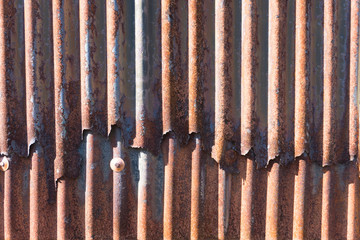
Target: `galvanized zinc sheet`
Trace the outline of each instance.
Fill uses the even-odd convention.
[[[308,239],[359,239],[359,177],[358,164],[359,132],[358,89],[360,0],[289,0],[137,0],[133,1],[115,0],[0,0],[0,159],[0,239]]]

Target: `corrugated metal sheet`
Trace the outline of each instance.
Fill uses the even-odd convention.
[[[360,239],[358,148],[359,113],[358,108],[359,26],[360,0],[266,0],[137,0],[133,1],[115,0],[0,0],[0,151],[4,173],[0,174],[0,239],[293,239]]]

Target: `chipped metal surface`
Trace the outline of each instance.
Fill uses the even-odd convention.
[[[152,0],[91,0],[0,0],[0,171],[0,239],[360,239],[359,130],[359,38],[360,0],[322,0],[318,1],[254,0]]]

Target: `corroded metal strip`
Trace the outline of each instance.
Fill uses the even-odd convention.
[[[57,157],[55,163],[55,177],[56,181],[61,181],[59,179],[64,178],[65,174],[64,143],[64,138],[66,138],[66,124],[69,113],[69,109],[66,103],[66,94],[65,86],[66,82],[65,77],[64,50],[65,52],[64,45],[64,16],[63,1],[59,0],[57,1],[53,1],[52,9],[53,21],[54,51],[54,76],[55,98],[55,120],[56,142],[56,153]],[[57,239],[65,239],[67,238],[66,234],[69,230],[66,223],[66,216],[70,213],[68,207],[71,206],[66,203],[67,182],[64,179],[63,182],[57,186]]]
[[[293,239],[306,239],[305,234],[305,209],[306,197],[305,199],[306,193],[306,185],[307,173],[308,169],[307,168],[307,164],[305,159],[299,159],[298,162],[298,169],[296,175],[295,173],[294,196],[293,219]]]
[[[174,67],[173,50],[171,42],[173,37],[174,11],[174,2],[171,0],[161,0],[161,24],[162,28],[161,32],[162,54],[162,110],[163,134],[172,130],[172,113],[171,109],[172,107],[172,81],[174,81]],[[175,139],[172,135],[165,139],[168,149],[165,153],[164,190],[164,205],[163,228],[163,235],[164,239],[173,239],[173,199],[174,171]]]
[[[52,4],[54,55],[54,69],[55,123],[56,158],[54,163],[55,171],[55,178],[57,190],[57,239],[65,239],[78,237],[78,233],[73,230],[80,227],[80,222],[75,221],[79,214],[79,210],[75,208],[78,200],[70,193],[76,189],[74,187],[74,181],[70,179],[78,176],[79,170],[78,164],[79,158],[77,151],[81,137],[79,111],[80,97],[71,93],[80,90],[78,56],[76,38],[78,35],[75,20],[77,16],[78,5],[73,1],[69,1],[55,0]]]
[[[38,11],[37,1],[27,1],[24,6],[25,27],[28,31],[25,31],[25,55],[26,61],[25,65],[26,69],[26,93],[27,115],[27,130],[28,148],[29,148],[31,144],[35,142],[36,134],[35,132],[40,128],[39,118],[38,114],[40,114],[39,109],[39,105],[37,93],[36,78],[36,67],[39,63],[36,54],[36,47],[40,41],[36,36],[36,23],[37,23],[34,11]],[[28,154],[29,154],[30,149],[28,149]]]
[[[45,79],[51,78],[51,61],[52,57],[49,46],[43,46],[45,42],[49,40],[50,30],[51,28],[49,22],[42,20],[50,17],[51,9],[48,1],[40,1],[33,0],[25,2],[24,6],[25,34],[25,56],[26,78],[26,101],[28,152],[31,158],[30,183],[30,239],[49,238],[56,235],[56,225],[54,224],[50,227],[46,224],[50,221],[55,222],[56,211],[55,204],[51,204],[52,194],[52,186],[48,184],[47,176],[51,176],[52,172],[48,167],[50,152],[45,151],[41,146],[46,142],[51,145],[51,126],[43,124],[46,122],[52,122],[52,112],[48,110],[53,108],[52,96],[48,91],[52,90],[52,82]],[[41,174],[44,172],[48,174]]]
[[[81,84],[81,111],[82,129],[83,131],[88,129],[105,135],[107,122],[106,119],[107,115],[106,96],[106,68],[100,66],[100,62],[106,56],[105,45],[105,35],[106,31],[99,30],[105,28],[105,2],[97,0],[81,0],[79,3],[80,9],[79,7],[80,42],[80,52]]]
[[[123,1],[113,0],[108,0],[106,3],[106,20],[107,42],[107,94],[108,124],[107,126],[109,135],[113,125],[117,125],[120,123],[121,115],[121,81],[120,77],[121,65],[120,57],[122,48],[121,39],[121,24],[123,20]],[[121,208],[123,204],[123,180],[125,172],[126,171],[118,172],[113,171],[113,211],[112,215],[113,239],[121,239],[122,222],[121,219]],[[121,130],[115,126],[113,140],[113,158],[122,158]]]
[[[256,169],[255,161],[247,157],[246,162],[246,168],[244,168],[246,175],[242,181],[241,206],[241,213],[240,218],[241,216],[240,227],[240,239],[244,240],[249,239],[253,236],[253,226],[252,222],[254,212],[253,210],[255,202],[253,194],[255,178],[254,173]]]
[[[200,212],[200,208],[201,204],[200,199],[200,192],[201,170],[201,141],[200,137],[196,136],[194,140],[195,140],[195,147],[192,152],[191,183],[191,238],[192,240],[199,239]]]
[[[358,100],[358,78],[359,74],[358,70],[359,60],[359,28],[360,6],[360,2],[357,0],[353,0],[355,1],[351,1],[350,26],[350,54],[349,58],[350,66],[349,72],[350,71],[349,77],[350,81],[349,90],[349,149],[350,160],[357,160],[356,157],[358,157],[358,141],[359,131],[358,127],[359,123]]]
[[[265,239],[278,239],[279,235],[279,196],[280,164],[277,162],[273,162],[271,169],[268,173],[267,187],[266,208],[266,221],[265,225],[266,229]]]
[[[0,153],[4,155],[10,155],[14,153],[24,157],[27,151],[26,142],[26,120],[25,87],[24,32],[16,29],[23,27],[24,22],[23,1],[18,0],[14,1],[9,1],[5,0],[1,2],[2,7],[1,22],[2,27],[1,36],[1,57],[0,96],[0,112],[1,110],[0,123],[1,132],[0,141]]]
[[[66,101],[67,96],[65,83],[66,85],[65,73],[66,69],[65,58],[64,40],[65,36],[64,27],[64,12],[63,1],[59,0],[53,1],[53,10],[53,19],[54,53],[54,77],[55,99],[55,126],[56,136],[57,158],[62,160],[57,161],[56,172],[56,178],[60,177],[65,175],[64,162],[64,151],[67,149],[64,149],[64,140],[66,137],[66,125],[69,113],[69,108]]]
[[[166,133],[172,130],[172,103],[172,83],[174,80],[174,63],[171,61],[174,61],[173,56],[174,55],[172,46],[171,42],[173,37],[173,24],[174,18],[173,16],[174,12],[173,8],[174,2],[171,0],[161,0],[161,24],[162,28],[161,32],[162,54],[162,111],[163,129],[163,133]]]
[[[3,154],[7,154],[8,150],[8,129],[7,118],[8,116],[6,92],[7,87],[6,84],[7,80],[6,67],[6,63],[7,41],[6,36],[7,38],[7,32],[5,27],[6,25],[6,18],[7,16],[5,11],[6,5],[5,7],[6,2],[2,1],[0,4],[0,27],[1,31],[0,36],[0,113],[1,111],[0,120],[0,129],[1,133],[0,140],[0,152]]]
[[[202,94],[203,88],[202,84],[203,78],[203,71],[202,67],[204,55],[203,40],[204,35],[203,24],[203,10],[204,1],[192,0],[188,2],[188,15],[189,47],[189,127],[189,133],[201,133],[202,129],[201,127],[202,123],[202,111],[203,99]],[[201,137],[196,135],[194,139],[195,147],[192,152],[191,183],[191,221],[190,225],[191,231],[190,235],[191,239],[199,239],[200,195],[200,180],[201,158]]]
[[[27,183],[23,183],[28,180],[29,170],[29,163],[26,159],[20,158],[13,156],[11,160],[11,168],[4,173],[4,194],[3,198],[4,214],[4,236],[1,236],[5,239],[28,239],[30,230],[29,225],[29,211],[28,207],[29,186]]]
[[[201,133],[202,117],[202,110],[203,100],[202,95],[203,89],[202,85],[203,79],[203,71],[204,71],[202,67],[204,55],[204,49],[203,42],[204,34],[203,9],[204,1],[190,0],[188,4],[189,17],[188,18],[189,25],[188,29],[189,33],[189,98],[189,133]]]
[[[145,144],[145,137],[148,133],[147,125],[146,123],[148,119],[148,109],[146,109],[145,102],[150,99],[146,99],[146,95],[148,95],[150,83],[150,78],[149,73],[150,69],[148,48],[149,36],[149,30],[147,26],[148,16],[149,2],[145,0],[136,0],[135,3],[135,61],[136,97],[136,116],[135,114],[136,122],[136,134],[135,145],[143,147]]]
[[[113,170],[113,214],[113,239],[117,240],[121,239],[121,230],[123,229],[123,225],[121,219],[122,214],[121,208],[123,204],[123,201],[124,197],[122,197],[124,193],[123,189],[124,183],[123,185],[123,180],[126,170],[124,170],[120,172],[114,172]],[[123,157],[122,150],[121,135],[121,131],[119,128],[115,128],[114,136],[113,157],[114,158],[121,158]]]
[[[226,172],[223,168],[222,170],[219,164],[218,171],[218,239],[225,239],[229,224],[230,205],[231,187],[231,174]]]
[[[92,62],[92,58],[94,46],[94,42],[93,37],[91,33],[91,29],[94,19],[94,12],[90,10],[95,8],[95,1],[80,0],[79,4],[80,8],[79,7],[80,27],[80,51],[81,73],[81,109],[82,129],[92,129],[91,119],[90,121],[92,104],[94,102],[92,81],[91,76],[93,64]]]
[[[226,143],[231,132],[229,115],[230,109],[230,98],[232,93],[231,88],[231,83],[230,68],[231,64],[230,59],[231,54],[230,47],[231,25],[231,0],[216,0],[215,3],[215,137],[215,142],[212,151],[212,157],[218,162],[220,162],[224,156]]]
[[[164,146],[167,146],[167,150],[163,151],[165,152],[164,160],[165,159],[164,183],[164,202],[163,209],[164,207],[163,228],[163,235],[164,239],[173,239],[173,214],[174,208],[173,204],[174,194],[174,166],[175,152],[176,142],[175,137],[171,136],[165,140],[168,143]]]
[[[284,63],[284,48],[282,45],[284,41],[284,31],[281,29],[284,23],[284,15],[286,8],[286,1],[282,0],[269,1],[269,35],[268,44],[269,42],[268,57],[268,161],[276,158],[280,154],[281,148],[281,144],[283,140],[283,113],[282,109],[284,105],[283,93],[284,89],[284,78],[283,76],[285,68]]]
[[[359,200],[359,183],[358,172],[357,167],[355,163],[351,163],[350,165],[349,163],[348,185],[347,208],[347,239],[352,240],[358,239],[360,237],[359,232],[359,227],[360,229],[358,216],[359,216],[358,208]]]
[[[295,132],[295,141],[294,145],[295,149],[295,157],[300,156],[305,152],[308,151],[307,146],[308,139],[307,134],[307,120],[308,110],[307,110],[309,99],[308,100],[309,80],[308,56],[309,46],[308,28],[307,30],[308,22],[308,1],[304,0],[296,1],[296,6],[295,47]]]
[[[335,116],[336,112],[335,98],[336,84],[337,80],[336,69],[337,62],[336,55],[336,24],[335,20],[336,16],[336,9],[334,1],[324,1],[324,52],[323,56],[324,62],[324,79],[323,108],[323,145],[322,147],[323,151],[322,162],[323,166],[330,164],[333,160],[335,145],[334,147],[335,141],[334,137],[336,132]]]
[[[139,164],[140,178],[138,188],[138,206],[137,235],[137,239],[148,239],[153,233],[149,233],[150,228],[149,226],[150,222],[151,200],[150,186],[151,180],[150,175],[151,177],[150,167],[151,169],[151,156],[148,152],[144,151],[140,151],[138,156]]]
[[[123,63],[120,62],[122,52],[121,43],[122,38],[121,33],[121,25],[124,21],[123,18],[124,12],[123,7],[123,1],[117,0],[107,0],[106,7],[107,25],[106,23],[107,35],[107,82],[108,80],[107,89],[108,119],[108,134],[111,130],[111,126],[119,124],[121,117],[121,74]]]
[[[96,165],[96,161],[94,155],[95,154],[94,149],[94,135],[90,133],[86,133],[85,139],[86,141],[86,189],[85,194],[86,192],[85,199],[85,239],[91,239],[96,235],[95,215],[94,210],[97,208],[95,207],[96,203],[95,195],[96,195],[95,189],[96,181],[95,175]]]
[[[161,76],[161,64],[165,63],[160,61],[161,50],[159,38],[160,28],[157,22],[160,16],[159,12],[160,2],[158,1],[139,0],[135,2],[135,76],[135,137],[132,146],[137,148],[141,148],[155,154],[159,152],[159,147],[161,136],[161,129],[156,126],[161,120],[160,109],[161,109],[159,81]],[[174,82],[176,75],[172,69],[171,74],[171,92],[176,85]],[[172,111],[169,117],[174,117],[174,105]],[[171,31],[173,31],[174,22],[172,21]],[[163,121],[171,121],[170,118]],[[171,48],[175,48],[172,43]],[[175,59],[171,55],[171,60]],[[177,67],[177,64],[171,63]],[[174,95],[169,98],[173,99]]]
[[[241,25],[242,34],[241,67],[241,112],[241,154],[246,155],[254,145],[254,141],[253,137],[256,126],[254,121],[256,92],[255,87],[256,77],[258,65],[257,60],[257,47],[258,43],[257,36],[257,5],[255,0],[242,1],[242,27]]]
[[[324,240],[332,239],[331,230],[332,223],[331,216],[331,212],[332,206],[331,208],[332,200],[331,202],[332,196],[332,188],[331,184],[333,172],[335,170],[328,168],[323,171],[322,188],[322,201],[321,222],[321,239],[326,239]]]

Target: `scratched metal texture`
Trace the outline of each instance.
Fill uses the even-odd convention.
[[[358,163],[359,133],[358,89],[360,0],[133,0],[0,0],[0,158],[10,159],[10,169],[0,173],[0,239],[360,239],[360,192]],[[126,167],[120,172],[113,171],[109,165],[113,158],[122,158]]]

